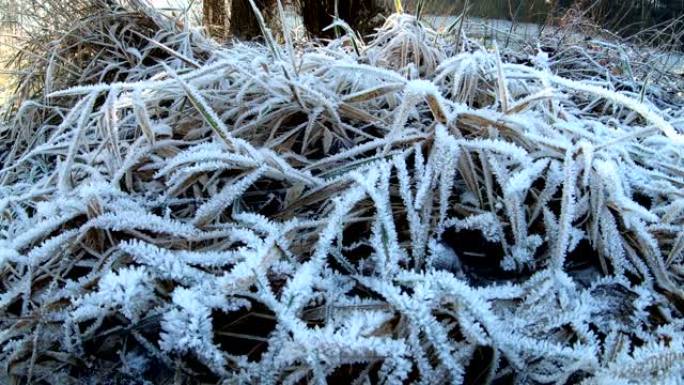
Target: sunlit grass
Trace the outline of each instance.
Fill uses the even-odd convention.
[[[15,52],[14,46],[16,43],[16,39],[15,35],[12,31],[2,27],[0,27],[0,106],[8,98],[11,91],[12,80],[12,71],[10,63],[10,59]]]
[[[8,95],[11,82],[11,77],[8,70],[7,65],[7,61],[12,53],[12,49],[7,46],[5,40],[7,39],[0,36],[0,103],[4,102]]]

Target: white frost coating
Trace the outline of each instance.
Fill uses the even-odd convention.
[[[503,49],[500,57],[467,38],[470,30],[437,33],[410,14],[393,15],[367,44],[348,36],[314,44],[288,39],[288,60],[277,59],[268,48],[250,42],[219,46],[196,31],[178,31],[175,21],[157,33],[132,21],[125,25],[137,33],[111,35],[109,27],[87,36],[108,36],[97,59],[78,68],[84,79],[100,79],[116,67],[122,83],[84,85],[53,77],[51,87],[75,87],[51,93],[50,104],[28,100],[0,130],[0,364],[13,370],[0,373],[0,383],[29,382],[55,374],[64,385],[112,381],[120,375],[136,383],[323,384],[333,381],[357,384],[495,383],[511,379],[520,384],[650,384],[684,379],[684,317],[680,307],[684,277],[684,167],[679,127],[684,111],[653,108],[658,93],[665,94],[663,84],[655,82],[644,92],[646,102],[590,84],[605,84],[605,69],[571,56],[583,43],[535,56],[530,67],[505,63],[530,60],[530,53]],[[631,77],[610,73],[616,84],[640,90]],[[53,61],[63,51],[55,44]],[[57,60],[51,71],[63,73]]]
[[[638,113],[647,120],[651,122],[666,135],[677,145],[684,145],[684,136],[680,133],[667,121],[660,115],[644,104],[623,94],[590,84],[582,83],[565,78],[537,71],[532,68],[513,64],[507,66],[527,72],[535,72],[538,76],[543,77],[553,83],[569,89],[590,93],[622,105]]]
[[[512,176],[507,183],[505,189],[507,194],[522,193],[529,189],[531,185],[539,176],[549,163],[549,159],[542,159],[525,168]]]
[[[97,291],[84,296],[75,300],[75,309],[71,315],[75,321],[80,321],[98,317],[112,311],[120,311],[124,316],[133,321],[137,321],[147,310],[153,302],[154,298],[151,276],[143,267],[127,268],[105,274],[99,281]]]
[[[440,92],[436,85],[432,82],[427,80],[413,80],[406,83],[405,88],[406,92],[410,94],[422,96],[433,95],[439,95]]]
[[[252,172],[239,180],[239,181],[227,184],[219,193],[214,196],[197,210],[194,221],[195,225],[201,225],[216,216],[220,215],[223,210],[235,199],[242,195],[247,189],[263,175],[265,169],[262,167]]]

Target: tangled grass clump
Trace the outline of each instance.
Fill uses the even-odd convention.
[[[436,32],[409,14],[394,14],[367,45],[350,33],[325,45],[310,43],[300,47],[238,43],[221,47],[186,26],[134,2],[85,18],[51,45],[45,65],[37,64],[24,82],[25,100],[14,109],[0,142],[0,340],[3,383],[62,384],[224,383],[547,384],[679,384],[684,374],[684,174],[682,109],[658,109],[676,102],[666,92],[665,80],[640,90],[636,72],[607,84],[602,70],[583,62],[580,72],[570,69],[566,51],[502,52],[463,37]]]

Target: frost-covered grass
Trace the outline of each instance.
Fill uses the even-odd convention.
[[[378,33],[365,41],[351,32],[327,44],[275,45],[235,44],[220,46],[199,33],[133,2],[130,9],[109,10],[83,20],[53,43],[44,60],[25,65],[24,93],[0,137],[0,340],[3,383],[64,384],[214,383],[237,384],[369,383],[678,384],[684,375],[684,253],[684,114],[673,92],[678,80],[631,59],[629,47],[562,46],[546,51],[486,49],[464,34],[435,32],[408,14],[393,14]],[[620,57],[625,70],[614,71],[596,55]]]

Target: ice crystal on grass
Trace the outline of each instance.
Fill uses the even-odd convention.
[[[134,322],[138,320],[141,314],[149,309],[154,299],[151,277],[144,268],[138,267],[136,268],[127,268],[114,272],[108,272],[99,279],[97,291],[87,294],[80,298],[75,299],[74,303],[76,308],[71,315],[75,320],[79,321],[99,316],[111,311],[119,311],[127,318]]]
[[[565,48],[556,52],[489,50],[463,34],[439,33],[409,14],[395,14],[366,43],[352,32],[327,44],[310,42],[284,47],[242,43],[221,46],[134,1],[107,13],[124,24],[88,17],[75,25],[85,45],[99,51],[98,60],[67,63],[60,58],[79,58],[72,43],[51,46],[48,100],[26,101],[13,115],[0,139],[0,361],[5,367],[0,382],[80,384],[101,381],[114,372],[152,383],[388,383],[649,384],[678,383],[683,376],[684,228],[682,114],[669,99],[650,100],[666,81],[654,82],[648,99],[624,91],[634,78],[611,76],[617,87],[605,87],[605,69],[567,59]]]

